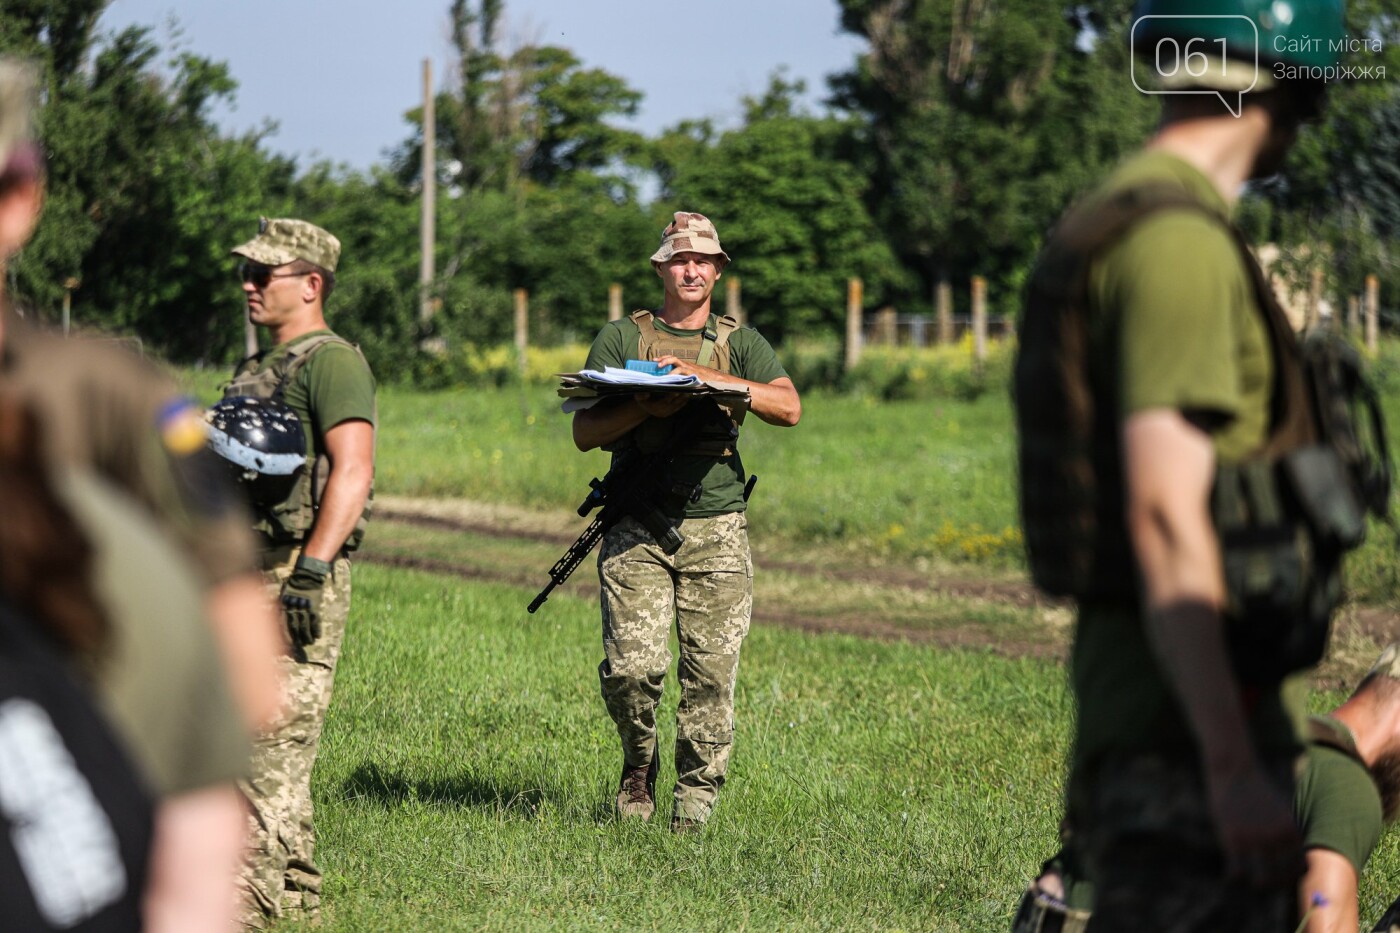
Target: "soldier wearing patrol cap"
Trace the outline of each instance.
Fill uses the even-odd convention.
[[[314,835],[310,780],[347,622],[351,589],[349,554],[358,547],[365,528],[372,491],[376,413],[374,378],[358,349],[328,329],[323,307],[333,288],[340,242],[326,231],[303,220],[263,218],[256,236],[231,251],[238,256],[249,320],[267,328],[275,346],[240,363],[224,394],[283,402],[299,417],[306,439],[306,464],[283,501],[255,504],[255,530],[261,543],[265,581],[282,608],[293,653],[283,660],[287,707],[276,727],[256,739],[252,774],[243,789],[253,808],[250,824],[253,840],[244,865],[244,924],[255,929],[283,915],[314,916],[319,904],[322,876],[314,860]]]
[[[1092,929],[1100,931],[1274,931],[1294,929],[1304,852],[1290,809],[1301,700],[1284,679],[1320,654],[1335,578],[1294,509],[1268,519],[1231,493],[1242,484],[1279,502],[1272,460],[1311,429],[1296,340],[1229,215],[1245,181],[1277,172],[1302,122],[1320,113],[1322,82],[1275,79],[1277,64],[1319,65],[1305,58],[1345,33],[1340,0],[1149,0],[1138,6],[1134,40],[1141,74],[1159,48],[1224,49],[1228,67],[1191,68],[1189,86],[1164,71],[1162,122],[1149,143],[1064,216],[1046,241],[1026,291],[1015,378],[1023,523],[1032,575],[1041,586],[1079,602],[1070,675],[1079,706],[1068,794],[1068,818],[1096,889]],[[1219,531],[1267,521],[1288,531],[1269,552],[1247,550],[1259,539]]]
[[[678,631],[680,698],[675,758],[677,770],[671,830],[684,833],[702,827],[712,812],[727,772],[734,732],[733,702],[740,646],[748,630],[752,604],[752,567],[747,536],[744,468],[737,449],[739,428],[746,411],[719,411],[711,401],[689,402],[711,408],[698,431],[680,442],[671,437],[688,403],[684,397],[635,396],[575,413],[572,434],[579,449],[638,447],[648,451],[679,442],[682,453],[671,463],[672,484],[698,487],[698,495],[654,504],[677,524],[686,542],[668,556],[640,523],[627,517],[606,533],[599,556],[605,658],[599,667],[602,695],[620,734],[623,762],[616,807],[620,817],[649,820],[655,809],[654,790],[660,755],[656,742],[655,712],[670,663],[667,641],[673,623]],[[587,368],[623,367],[628,359],[648,360],[709,382],[741,386],[750,392],[750,410],[769,425],[793,426],[802,413],[798,393],[767,342],[756,331],[711,311],[711,294],[728,260],[713,223],[702,214],[677,212],[650,261],[663,283],[664,301],[659,311],[640,310],[601,329],[589,352]]]

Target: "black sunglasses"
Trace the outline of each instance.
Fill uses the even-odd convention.
[[[272,267],[266,265],[246,262],[239,265],[239,272],[242,282],[254,284],[258,289],[265,288],[273,279],[289,277],[299,277],[314,274],[310,272],[272,273]]]

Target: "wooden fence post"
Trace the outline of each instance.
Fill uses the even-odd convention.
[[[1365,323],[1366,337],[1366,343],[1369,351],[1373,354],[1378,353],[1379,333],[1379,284],[1377,275],[1368,275],[1365,280],[1366,296],[1366,319]]]
[[[876,342],[886,346],[895,346],[898,341],[898,326],[896,310],[892,307],[887,306],[876,312]]]
[[[623,311],[622,298],[622,286],[618,283],[614,283],[609,286],[608,309],[608,321],[616,321],[621,319]]]
[[[725,309],[726,314],[736,319],[741,326],[746,323],[741,298],[741,284],[738,277],[730,277],[727,281]]]
[[[954,342],[954,332],[952,314],[952,291],[950,283],[946,279],[940,279],[936,289],[937,339],[939,344],[950,344]]]
[[[1312,270],[1311,275],[1309,298],[1306,325],[1307,329],[1318,326],[1321,322],[1321,306],[1324,274],[1322,269],[1319,267]]]
[[[848,373],[858,364],[862,346],[862,322],[863,284],[860,278],[850,278],[848,284],[847,319],[845,357],[845,369]]]
[[[514,340],[517,352],[519,374],[524,380],[527,370],[528,328],[528,290],[522,288],[514,289]]]
[[[986,360],[987,323],[986,300],[986,281],[984,277],[974,276],[971,281],[972,301],[972,323],[974,338],[974,358],[979,370]]]
[[[1346,327],[1348,332],[1352,334],[1357,334],[1361,332],[1361,323],[1360,296],[1354,294],[1347,297]]]

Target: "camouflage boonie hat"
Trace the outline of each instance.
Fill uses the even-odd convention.
[[[664,229],[660,247],[651,257],[652,263],[665,263],[677,253],[692,252],[723,257],[725,264],[731,259],[722,249],[715,226],[708,218],[701,214],[686,212],[675,212],[673,221]]]
[[[262,217],[259,222],[259,233],[255,238],[233,249],[231,253],[268,266],[279,266],[301,259],[333,272],[336,267],[340,252],[340,240],[321,228],[302,220],[285,218],[273,219]]]
[[[11,162],[32,148],[25,145],[32,142],[31,120],[34,107],[35,74],[31,66],[21,60],[9,57],[0,57],[0,172],[6,172],[12,168]]]
[[[1383,651],[1373,666],[1369,674],[1385,676],[1400,681],[1400,642],[1392,642]]]

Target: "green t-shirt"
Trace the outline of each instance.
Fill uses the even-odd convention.
[[[746,478],[737,445],[734,454],[727,458],[685,456],[677,457],[672,468],[674,481],[683,484],[700,484],[701,492],[698,500],[685,506],[684,513],[688,518],[702,517],[744,511],[743,489]],[[741,327],[730,334],[728,341],[730,352],[730,374],[743,379],[766,384],[787,376],[770,344],[752,327]],[[585,366],[589,369],[601,370],[605,367],[624,368],[627,360],[637,358],[640,340],[640,328],[629,317],[606,324],[592,343]],[[683,337],[696,337],[703,331],[673,328],[654,318],[654,326],[661,332]]]
[[[1145,218],[1095,260],[1090,270],[1091,359],[1106,369],[1104,383],[1118,386],[1116,404],[1124,417],[1149,409],[1166,408],[1210,414],[1219,426],[1211,436],[1220,461],[1239,460],[1261,446],[1267,435],[1273,379],[1268,330],[1254,296],[1251,278],[1231,234],[1211,219],[1189,209],[1166,208]],[[1107,751],[1166,750],[1195,754],[1187,722],[1149,646],[1141,614],[1135,606],[1082,602],[1072,657],[1072,679],[1079,703],[1076,760],[1086,764]],[[1146,152],[1129,159],[1101,187],[1095,197],[1142,185],[1170,184],[1180,188],[1225,218],[1228,207],[1211,183],[1192,166],[1166,153]],[[1260,751],[1285,752],[1296,747],[1306,693],[1302,683],[1263,692],[1252,706],[1250,726]]]
[[[1306,848],[1325,848],[1336,852],[1347,858],[1359,875],[1378,843],[1384,827],[1380,795],[1366,768],[1354,758],[1331,746],[1310,743],[1306,757],[1306,764],[1298,780],[1294,797],[1295,818],[1302,829]]]
[[[320,453],[321,440],[329,429],[348,420],[364,420],[376,425],[375,382],[367,363],[353,347],[333,341],[317,348],[291,379],[284,392],[284,400],[297,414],[306,428],[309,462]],[[284,356],[287,350],[314,336],[332,333],[323,329],[306,334],[273,349],[258,364],[257,370],[266,369]]]

